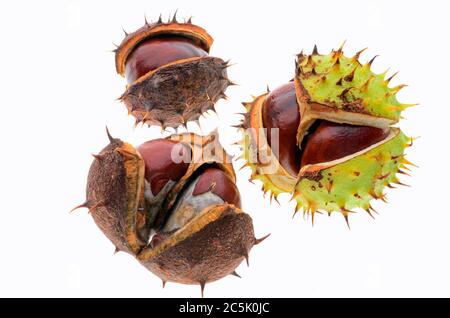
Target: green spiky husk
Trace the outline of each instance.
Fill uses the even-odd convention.
[[[300,177],[293,195],[297,203],[297,210],[303,208],[305,213],[314,213],[318,210],[329,212],[339,211],[346,215],[354,208],[361,208],[369,212],[371,199],[384,199],[383,191],[386,186],[399,181],[396,175],[399,170],[408,161],[404,161],[404,150],[410,143],[410,139],[398,130],[397,134],[391,139],[384,143],[371,149],[363,154],[357,155],[349,160],[319,171],[313,178]]]
[[[332,162],[303,167],[292,185],[291,177],[281,168],[275,173],[267,173],[267,166],[251,159],[257,158],[260,151],[267,152],[267,144],[259,142],[258,135],[244,130],[243,148],[246,165],[252,169],[251,180],[259,180],[263,183],[262,190],[276,196],[282,193],[290,193],[297,204],[296,211],[302,208],[305,214],[313,214],[317,211],[340,211],[346,218],[351,209],[362,208],[370,213],[372,199],[385,199],[383,191],[386,186],[392,187],[392,183],[402,184],[396,176],[397,172],[404,173],[400,168],[406,168],[405,164],[410,164],[404,157],[404,150],[412,141],[396,128],[390,128],[392,133],[396,132],[395,136],[356,154]],[[319,55],[316,48],[311,55],[299,54],[296,66],[295,89],[301,118],[297,134],[298,147],[316,120],[326,120],[339,123],[377,127],[381,129],[387,129],[401,118],[401,111],[416,104],[402,104],[397,100],[396,93],[406,85],[400,85],[391,88],[388,85],[393,76],[385,78],[387,72],[376,74],[370,69],[374,59],[362,65],[359,61],[360,51],[350,58],[343,55],[341,48],[326,55]],[[261,106],[267,94],[263,94],[250,103],[243,103],[248,110],[242,128],[265,128],[261,119]],[[277,159],[273,156],[275,164],[279,165]]]
[[[297,76],[308,96],[310,102],[314,102],[345,111],[365,114],[379,118],[380,117],[389,119],[396,123],[399,120],[401,111],[412,105],[399,103],[395,95],[404,85],[400,85],[392,88],[388,86],[390,80],[385,78],[386,72],[379,74],[373,73],[370,67],[373,60],[367,63],[362,64],[358,61],[359,53],[350,58],[343,55],[341,50],[337,50],[327,55],[311,54],[313,55],[300,55],[298,60],[297,71]]]

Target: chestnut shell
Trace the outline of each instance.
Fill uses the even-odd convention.
[[[168,281],[189,284],[198,284],[203,285],[207,282],[215,281],[227,275],[232,274],[235,269],[247,256],[250,250],[256,242],[251,217],[243,212],[238,213],[238,209],[231,205],[221,205],[210,208],[206,213],[217,214],[214,212],[219,211],[217,218],[190,235],[158,253],[144,250],[138,257],[141,263],[164,281]]]
[[[149,73],[129,86],[125,92],[120,98],[124,103],[130,113],[136,118],[137,122],[160,125],[164,127],[176,127],[189,121],[195,120],[204,112],[212,108],[217,101],[225,96],[225,89],[232,83],[228,82],[226,68],[228,64],[219,58],[206,56],[208,57],[194,58],[161,67]]]
[[[142,214],[137,212],[144,206],[143,197],[143,183],[139,183],[139,174],[143,174],[143,161],[137,156],[129,160],[136,160],[136,166],[134,171],[127,171],[124,156],[117,150],[130,146],[119,139],[111,139],[111,142],[98,154],[93,162],[89,171],[86,192],[86,204],[95,222],[105,235],[111,240],[118,250],[134,254],[138,252],[145,245],[146,237],[140,238],[137,233],[147,226]],[[130,211],[130,204],[134,205],[136,211]],[[131,157],[132,154],[127,154]]]
[[[251,217],[232,204],[225,203],[211,206],[204,209],[183,227],[164,238],[154,248],[149,242],[150,235],[142,237],[141,233],[150,234],[150,228],[157,230],[161,227],[157,223],[151,224],[146,223],[144,191],[145,167],[144,161],[136,149],[127,143],[109,136],[110,142],[95,158],[89,173],[87,187],[87,204],[96,224],[113,243],[117,250],[125,251],[135,256],[142,264],[165,282],[169,281],[188,284],[199,284],[203,287],[206,283],[234,273],[235,268],[246,258],[248,262],[248,254],[253,245],[258,244],[261,240],[255,239]],[[192,161],[185,174],[167,196],[159,214],[161,223],[174,204],[180,190],[198,168],[202,167],[205,163],[212,164],[225,172],[234,183],[235,177],[231,163],[215,162],[219,155],[215,150],[211,155],[205,156],[204,161]],[[214,137],[202,137],[189,143],[195,160],[200,155],[197,149],[214,145],[218,140]],[[181,142],[183,135],[171,137]]]
[[[225,97],[225,89],[233,83],[228,80],[226,70],[228,63],[219,58],[207,56],[202,56],[183,59],[171,62],[147,73],[128,85],[126,90],[119,99],[123,101],[129,111],[136,119],[136,123],[156,124],[165,127],[176,127],[189,121],[196,120],[204,112],[212,108],[217,100]],[[125,75],[125,66],[128,58],[140,43],[153,37],[176,36],[185,38],[208,53],[213,40],[205,30],[189,22],[185,23],[178,23],[175,18],[166,23],[161,20],[151,24],[147,23],[133,33],[127,34],[122,42],[115,51],[116,55],[115,59],[117,72],[121,75]]]

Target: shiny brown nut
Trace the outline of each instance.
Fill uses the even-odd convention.
[[[150,38],[140,43],[132,52],[127,59],[125,69],[126,78],[129,84],[131,84],[139,78],[147,73],[167,64],[180,60],[189,58],[207,56],[208,54],[205,50],[197,46],[187,38],[176,36],[167,36],[165,37],[160,37]]]
[[[301,153],[298,148],[295,136],[296,136],[300,120],[300,115],[295,92],[294,82],[290,82],[270,92],[265,99],[262,112],[264,127],[267,131],[267,138],[269,146],[272,146],[272,135],[273,129],[278,129],[278,136],[273,137],[278,144],[279,148],[278,152],[275,152],[281,165],[285,168],[288,173],[296,177],[300,169],[300,163]]]
[[[389,136],[389,129],[382,129],[374,127],[343,124],[339,124],[327,121],[321,121],[315,130],[307,138],[302,156],[301,166],[325,162],[329,162],[335,160],[340,159],[366,149],[372,145],[383,140]]]

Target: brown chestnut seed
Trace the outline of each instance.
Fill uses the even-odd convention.
[[[264,126],[267,130],[267,139],[269,146],[272,146],[272,128],[279,128],[278,135],[273,138],[278,138],[279,150],[274,152],[283,168],[293,176],[297,176],[300,169],[301,152],[297,145],[296,139],[297,131],[299,125],[300,119],[299,107],[297,103],[294,83],[290,82],[277,88],[268,94],[264,102],[262,113],[263,122]]]
[[[389,134],[389,129],[383,129],[366,126],[360,126],[345,124],[340,124],[327,121],[321,121],[316,130],[307,137],[306,144],[303,152],[301,164],[302,167],[306,165],[333,161],[355,153],[365,149],[370,146],[385,139]]]
[[[218,168],[212,167],[208,167],[199,177],[194,189],[193,194],[195,196],[211,191],[213,193],[217,195],[224,201],[227,203],[235,205],[237,207],[241,208],[239,192],[235,183],[227,173],[222,170]]]
[[[207,56],[208,54],[205,50],[199,47],[189,39],[187,38],[176,36],[169,36],[165,37],[159,37],[151,38],[140,43],[132,52],[127,59],[125,67],[125,72],[128,83],[131,83],[147,73],[167,64],[175,61],[193,57],[198,57]]]
[[[191,158],[190,149],[181,143],[167,139],[156,139],[144,143],[137,148],[145,163],[145,178],[150,184],[150,190],[155,197],[159,193],[169,180],[176,181],[180,180],[182,176],[184,176],[189,166]]]

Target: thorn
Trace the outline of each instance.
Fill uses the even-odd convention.
[[[352,72],[345,76],[344,79],[345,81],[349,82],[353,81],[354,75],[357,67],[355,67],[352,71]]]
[[[114,254],[115,255],[116,254],[121,251],[120,250],[116,245],[113,255]]]
[[[270,93],[270,89],[268,83],[266,86],[267,93]]]
[[[90,214],[95,211],[98,207],[105,206],[106,204],[105,200],[103,200],[99,201],[99,202],[95,204],[91,207],[90,208],[88,212]]]
[[[201,296],[203,299],[204,295],[204,290],[206,282],[205,281],[201,281],[199,282],[201,289]]]
[[[369,66],[371,66],[374,61],[379,55],[375,55],[368,63]]]
[[[402,104],[400,105],[404,108],[414,107],[419,105],[419,103],[411,103],[409,104]]]
[[[95,154],[91,154],[96,160],[101,161],[105,158],[105,155]]]
[[[375,218],[372,214],[369,208],[365,209],[365,210],[369,215],[372,219],[376,219]]]
[[[228,100],[228,96],[224,93],[221,93],[219,96],[219,100],[221,98],[225,100]]]
[[[370,77],[363,85],[359,87],[361,91],[363,91],[367,92],[369,87],[370,83],[373,81],[374,77]]]
[[[405,87],[409,86],[405,84],[401,84],[399,85],[398,85],[393,88],[392,87],[392,92],[393,90],[396,94],[398,92]]]
[[[407,175],[408,176],[412,176],[410,174],[400,169],[399,168],[397,172],[401,174]]]
[[[387,172],[387,173],[378,177],[379,180],[381,180],[385,179],[391,175],[391,172]]]
[[[360,61],[358,60],[361,54],[366,50],[367,50],[367,47],[359,51],[354,55],[352,59],[355,61],[359,61],[358,62]]]
[[[107,136],[111,144],[112,143],[115,141],[115,138],[112,137],[109,131],[107,126],[106,125],[106,130]]]
[[[70,211],[69,213],[71,213],[76,210],[80,208],[89,208],[89,204],[87,200],[86,201],[79,205],[75,207],[71,210]]]
[[[128,36],[129,33],[126,31],[125,30],[123,27],[122,30],[124,32],[125,36]]]
[[[270,233],[268,234],[263,237],[258,239],[254,238],[254,245],[258,245],[259,244],[263,241],[272,234]]]
[[[340,57],[338,56],[334,64],[333,63],[333,67],[338,67],[340,64]]]
[[[337,52],[342,53],[343,51],[343,49],[346,43],[346,40],[344,40],[337,51]]]
[[[348,215],[344,215],[344,218],[348,227],[349,230],[351,230],[349,223]]]
[[[277,204],[281,206],[280,202],[279,202],[277,197],[275,194],[274,198],[277,203]]]
[[[147,20],[145,13],[144,16],[145,25],[149,25],[148,21]]]
[[[393,182],[393,183],[408,187],[410,187],[410,185],[406,184],[403,183],[397,180],[396,180],[394,181]]]
[[[236,271],[233,271],[233,272],[229,274],[237,277],[240,278],[242,277],[236,272]]]
[[[400,166],[400,168],[404,169],[408,171],[412,171],[409,167],[402,163]]]
[[[312,50],[312,55],[318,55],[319,54],[318,51],[317,45],[314,45],[313,52]]]
[[[176,17],[178,9],[177,9],[174,14],[171,22],[173,23],[177,23],[178,22]]]
[[[247,266],[249,266],[249,259],[248,252],[245,248],[244,246],[243,248],[243,256],[244,256],[246,260]]]
[[[336,83],[337,84],[335,85],[342,86],[342,78],[343,80],[342,76]]]
[[[160,24],[162,23],[162,15],[161,13],[158,19],[157,23]]]
[[[164,290],[166,283],[166,281],[164,280],[162,280],[162,287]]]
[[[192,24],[192,16],[190,16],[187,22],[188,24]]]
[[[419,167],[411,162],[404,158],[403,157],[402,162],[404,165],[409,165],[413,166],[417,168],[419,168]]]
[[[377,214],[379,214],[370,204],[368,209]]]
[[[385,81],[386,85],[387,84],[400,72],[398,71],[396,72],[391,76],[387,79]]]
[[[140,122],[140,120],[138,119],[136,119],[133,125],[133,127],[135,130]]]

